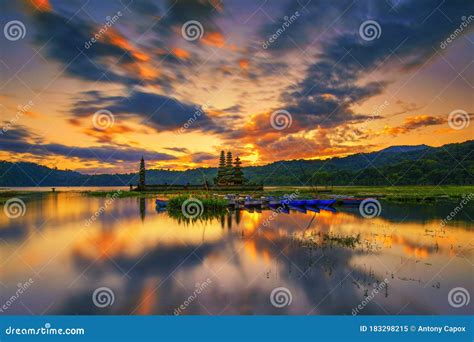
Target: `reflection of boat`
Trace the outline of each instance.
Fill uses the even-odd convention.
[[[289,205],[288,207],[293,210],[304,213],[306,213],[306,210],[304,206],[297,206]]]
[[[310,211],[312,211],[318,213],[320,212],[320,209],[318,207],[307,205],[305,205],[305,208]]]
[[[326,210],[324,211],[336,212],[336,209],[332,207],[328,206],[319,206],[319,209]]]
[[[282,213],[289,214],[289,209],[287,207],[278,205],[276,206],[270,206],[270,208],[271,210],[276,212],[278,213]]]
[[[161,208],[165,208],[167,205],[167,201],[162,200],[158,199],[157,198],[155,202],[157,207]]]

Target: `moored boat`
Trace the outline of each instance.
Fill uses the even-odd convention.
[[[157,207],[163,208],[167,206],[167,201],[158,199],[156,199],[155,203]]]

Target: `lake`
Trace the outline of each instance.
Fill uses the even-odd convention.
[[[287,314],[291,315],[412,314],[470,314],[474,310],[465,295],[473,294],[474,214],[472,203],[458,212],[446,226],[440,222],[460,204],[456,202],[428,205],[398,204],[381,201],[381,214],[373,218],[364,218],[357,207],[337,207],[335,211],[277,213],[269,210],[260,212],[234,211],[207,221],[188,222],[170,217],[166,211],[157,212],[153,198],[95,198],[76,192],[58,192],[27,201],[24,215],[13,219],[0,214],[0,314],[89,314],[240,315]],[[353,238],[353,243],[346,243],[346,238]],[[456,288],[463,288],[454,298]]]

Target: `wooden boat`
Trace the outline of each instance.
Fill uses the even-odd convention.
[[[245,198],[244,205],[244,206],[249,207],[257,207],[261,206],[261,201],[255,200],[252,198],[248,196]]]

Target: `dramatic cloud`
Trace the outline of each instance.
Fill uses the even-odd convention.
[[[85,99],[76,102],[71,112],[78,116],[91,116],[98,110],[105,109],[109,111],[116,117],[126,117],[132,115],[139,117],[143,125],[150,125],[154,127],[158,130],[174,130],[180,128],[194,130],[198,129],[207,131],[220,132],[224,130],[212,120],[200,106],[187,103],[181,102],[176,99],[157,94],[137,91],[132,91],[130,95],[126,97],[118,96],[105,96],[98,92],[90,92],[84,93]]]
[[[5,133],[0,134],[0,143],[3,151],[31,154],[37,156],[61,156],[69,158],[76,158],[88,160],[95,160],[112,163],[117,162],[136,162],[143,155],[146,160],[153,161],[173,160],[177,158],[169,154],[156,152],[143,149],[127,148],[121,148],[116,146],[84,147],[77,147],[51,143],[43,143],[42,139],[31,133],[25,128],[20,126],[10,130]]]

